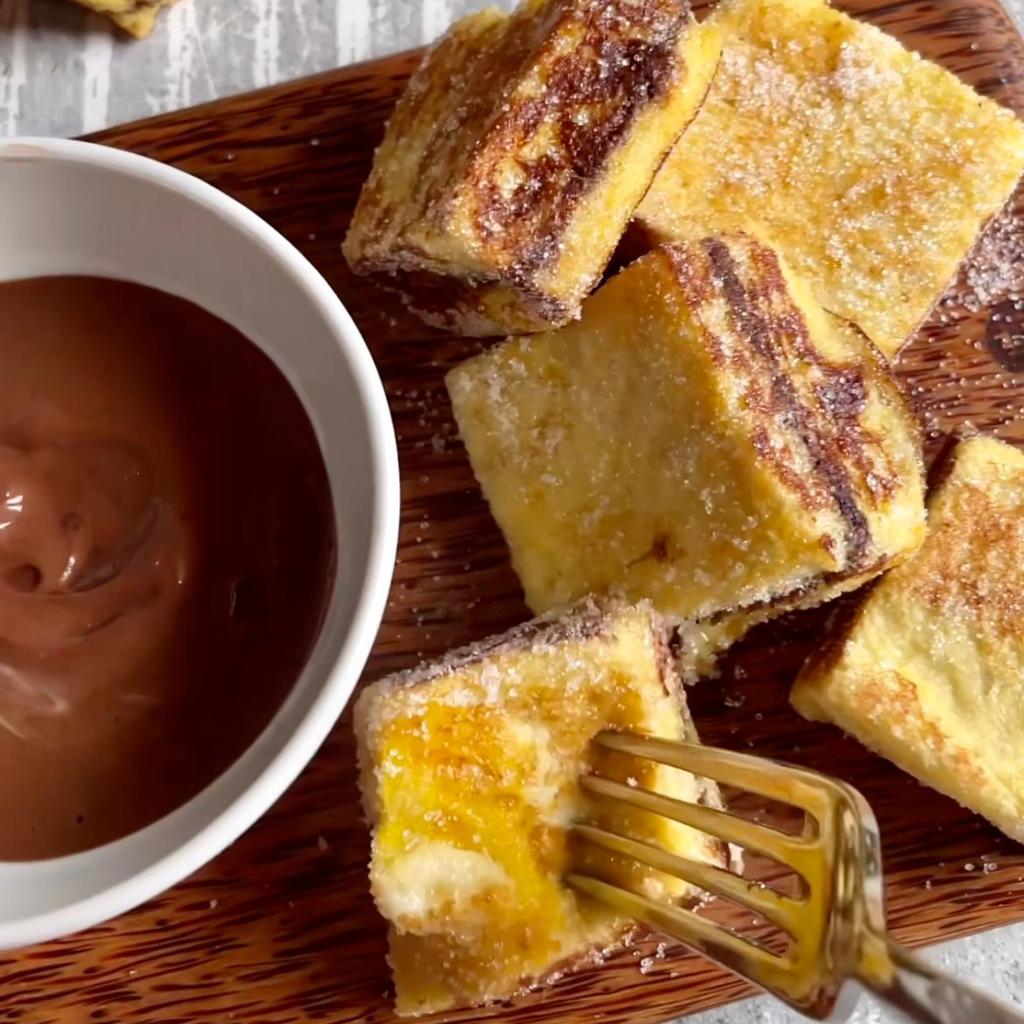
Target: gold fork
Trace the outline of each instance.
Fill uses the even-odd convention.
[[[851,1010],[857,994],[846,982],[853,978],[911,1019],[932,1024],[1024,1024],[1024,1014],[938,971],[895,943],[885,932],[879,830],[866,800],[851,786],[807,769],[720,749],[605,731],[593,741],[601,748],[672,766],[798,809],[806,815],[802,833],[794,836],[711,807],[688,803],[593,774],[580,780],[584,790],[593,796],[668,817],[748,851],[764,855],[792,870],[803,880],[803,896],[789,896],[727,870],[681,857],[658,847],[582,823],[572,829],[579,842],[636,860],[753,911],[785,932],[789,940],[787,953],[777,954],[685,908],[652,900],[577,869],[566,879],[577,890],[692,947],[813,1018],[840,1017]]]

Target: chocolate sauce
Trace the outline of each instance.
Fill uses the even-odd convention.
[[[234,328],[187,301],[135,284],[88,277],[49,277],[0,284],[0,860],[36,859],[85,850],[137,830],[183,804],[231,765],[269,722],[298,676],[318,633],[333,578],[335,543],[329,485],[315,433],[298,398],[274,364]]]

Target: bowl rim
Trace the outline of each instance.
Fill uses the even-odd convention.
[[[195,176],[145,156],[85,141],[23,136],[0,139],[0,162],[41,159],[83,164],[142,179],[178,193],[212,215],[233,223],[276,262],[307,298],[327,326],[351,372],[366,420],[373,487],[373,510],[362,582],[341,647],[324,681],[289,736],[243,792],[199,830],[142,869],[99,892],[44,913],[0,923],[0,949],[25,946],[58,938],[93,926],[135,908],[183,880],[227,848],[277,801],[317,753],[351,698],[383,620],[394,568],[400,516],[400,481],[396,437],[383,384],[366,343],[342,301],[311,262],[293,244],[248,207]],[[64,858],[13,865],[30,870],[33,863],[51,865],[83,855],[74,854]]]

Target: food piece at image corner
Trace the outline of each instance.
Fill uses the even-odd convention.
[[[472,466],[507,541],[530,608],[541,613],[592,592],[618,589],[631,599],[650,598],[661,613],[692,626],[684,640],[697,640],[695,672],[706,671],[709,656],[751,624],[781,611],[820,603],[884,570],[916,548],[924,534],[923,483],[919,428],[882,356],[854,328],[826,313],[774,252],[747,235],[737,234],[660,247],[635,262],[586,300],[581,321],[552,332],[513,339],[459,365],[446,377],[453,408]]]
[[[92,10],[106,15],[121,28],[138,38],[148,36],[154,28],[159,11],[177,0],[74,0],[79,4]]]
[[[949,283],[984,225],[1005,204],[1024,168],[1024,126],[1009,111],[973,91],[950,72],[923,59],[877,28],[855,21],[819,0],[729,0],[712,19],[722,30],[725,49],[705,104],[662,168],[636,214],[636,220],[656,242],[736,227],[756,229],[783,253],[826,309],[858,325],[886,356],[892,357],[915,331]]]
[[[718,30],[697,25],[685,0],[525,0],[511,17],[492,7],[459,21],[429,54],[395,109],[343,246],[351,269],[401,293],[407,304],[429,323],[469,335],[498,335],[542,330],[577,316],[580,302],[598,280],[631,215],[664,158],[704,98],[720,52]]]
[[[792,692],[792,704],[807,718],[834,723],[920,780],[982,815],[1019,842],[1024,840],[1024,774],[1021,770],[1021,737],[1024,733],[1024,491],[1024,454],[1007,444],[987,437],[959,441],[943,479],[929,501],[929,534],[920,550],[880,581],[824,647],[803,669]]]
[[[648,604],[628,605],[586,600],[560,617],[541,618],[433,663],[377,682],[361,694],[356,711],[362,790],[373,833],[370,879],[376,905],[390,924],[390,954],[400,1015],[413,1015],[503,999],[559,975],[626,940],[631,924],[591,901],[578,897],[560,881],[569,861],[566,826],[588,813],[577,780],[587,768],[685,800],[720,805],[715,785],[678,770],[590,749],[592,736],[604,729],[628,730],[676,740],[697,740],[668,648],[666,628]],[[693,859],[725,866],[728,853],[719,841],[674,822],[635,811],[600,809],[593,821]],[[687,900],[693,893],[683,882],[607,856],[592,869],[653,898]]]

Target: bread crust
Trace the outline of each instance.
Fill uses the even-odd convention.
[[[573,819],[581,813],[583,795],[572,796],[578,766],[719,808],[722,802],[715,783],[589,748],[590,729],[631,727],[676,739],[698,741],[669,646],[669,629],[651,607],[589,597],[564,612],[543,617],[373,684],[361,696],[355,709],[362,787],[367,813],[375,830],[371,882],[377,904],[390,922],[391,962],[395,973],[400,1013],[432,1012],[470,1003],[502,1000],[550,982],[581,965],[595,961],[630,939],[634,925],[592,905],[584,906],[548,881],[547,903],[571,899],[576,909],[548,920],[541,912],[531,914],[526,934],[536,935],[544,954],[524,953],[511,974],[499,954],[505,928],[531,890],[501,877],[501,853],[470,840],[463,825],[482,812],[495,830],[520,821],[520,800],[532,806],[528,833],[515,824],[500,848],[514,844],[524,859],[541,858],[546,870],[561,875],[568,848],[562,834],[567,798]],[[719,841],[681,826],[632,817],[597,807],[587,810],[588,819],[723,867],[729,862],[729,850]],[[431,849],[426,873],[436,879],[441,858],[461,860],[489,885],[504,885],[501,911],[462,878],[445,869],[444,886],[453,885],[453,895],[416,902],[409,917],[407,890],[395,895],[410,858],[421,856],[424,843]],[[405,752],[404,739],[410,731],[433,737],[417,750],[420,762],[439,757],[444,780],[459,766],[454,800],[438,804],[434,768],[421,777]],[[661,899],[694,899],[690,886],[647,877],[633,868],[616,882]],[[454,831],[439,834],[398,811],[411,794],[434,801],[423,822],[443,813]],[[470,714],[477,751],[464,751],[453,723]],[[570,689],[552,710],[543,695],[554,680]],[[486,746],[493,722],[504,723],[499,734],[514,748]],[[588,723],[582,733],[565,702],[591,707],[576,721]],[[525,781],[516,795],[502,781],[510,772]],[[535,728],[537,744],[520,747],[515,737]],[[401,794],[390,783],[397,765],[405,765]],[[422,860],[417,859],[416,890],[423,884]],[[607,873],[606,858],[594,866]]]
[[[720,48],[717,31],[696,26],[686,0],[526,0],[511,17],[491,9],[459,21],[427,56],[399,102],[358,203],[343,249],[352,269],[401,294],[408,305],[431,324],[469,335],[524,333],[564,323],[577,315],[580,301],[598,279],[636,206],[668,151],[696,111],[708,88]]]

